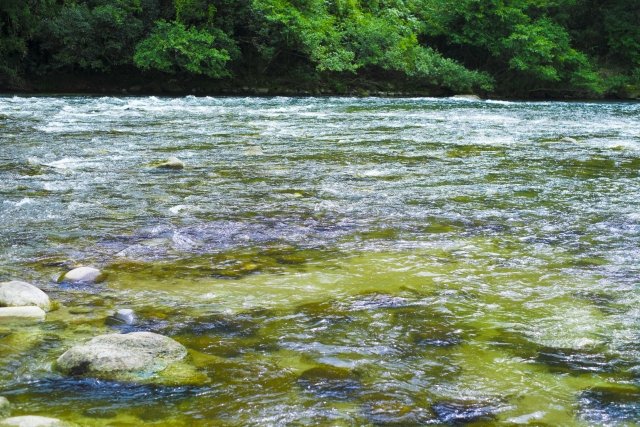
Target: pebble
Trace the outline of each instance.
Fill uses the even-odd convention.
[[[100,270],[92,267],[78,267],[68,272],[62,276],[62,281],[70,282],[75,283],[94,283],[98,281],[102,278],[102,274]]]

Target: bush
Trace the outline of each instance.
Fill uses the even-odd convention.
[[[184,72],[218,78],[230,75],[226,65],[231,58],[229,52],[225,49],[219,49],[215,47],[216,37],[211,32],[193,27],[186,28],[181,22],[173,22],[159,21],[149,36],[137,45],[134,57],[135,65],[144,70],[157,70],[168,73]]]

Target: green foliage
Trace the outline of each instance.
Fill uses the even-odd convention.
[[[191,27],[186,27],[180,22],[174,22],[158,21],[154,29],[149,36],[138,44],[134,57],[135,64],[143,70],[153,69],[168,73],[184,72],[204,75],[214,78],[218,78],[230,75],[225,65],[230,59],[229,53],[224,49],[219,49],[215,47],[216,36],[205,30],[201,30]]]
[[[572,0],[541,1],[525,0],[464,0],[460,1],[448,0],[438,2],[430,1],[437,12],[431,19],[428,32],[433,36],[444,38],[448,46],[454,47],[463,62],[473,62],[493,75],[501,76],[501,83],[527,90],[543,87],[549,90],[555,89],[599,93],[603,91],[603,83],[595,68],[593,61],[585,54],[574,47],[568,29],[550,16],[553,12],[559,20],[566,20],[566,13],[576,3]]]
[[[174,0],[174,3],[176,15],[176,20],[185,24],[192,24],[190,25],[205,23],[210,23],[215,15],[216,9],[214,5],[209,3],[205,0]]]
[[[21,75],[45,74],[54,70],[100,72],[133,68],[217,78],[238,76],[253,81],[287,76],[293,81],[330,82],[331,86],[348,90],[362,82],[375,81],[382,85],[443,89],[452,92],[495,91],[501,95],[522,96],[557,94],[576,96],[597,96],[602,93],[631,96],[640,88],[640,2],[625,0],[0,0],[0,86],[18,82]]]
[[[29,53],[28,43],[34,34],[40,18],[49,14],[54,0],[1,0],[0,5],[0,84],[13,84],[19,81],[21,67]]]
[[[55,69],[64,68],[76,68],[92,70],[109,71],[112,67],[131,63],[135,42],[142,36],[143,26],[142,22],[138,17],[141,11],[140,0],[99,0],[85,3],[69,3],[63,6],[53,18],[45,21],[40,32],[41,49],[51,56],[50,67]]]
[[[401,2],[374,2],[363,4],[354,0],[336,0],[332,2],[309,0],[297,3],[280,0],[253,0],[253,8],[264,21],[261,32],[262,39],[270,40],[271,44],[261,50],[267,57],[289,50],[307,58],[321,72],[356,72],[360,70],[377,69],[396,72],[409,78],[421,79],[426,82],[456,90],[490,89],[492,80],[486,75],[468,70],[454,61],[443,57],[436,51],[419,42],[422,26],[412,11]]]
[[[615,1],[608,3],[604,9],[604,27],[607,38],[607,43],[610,49],[610,54],[623,63],[631,63],[636,66],[640,66],[640,2],[636,1]]]
[[[525,73],[535,80],[543,82],[558,82],[565,81],[578,88],[586,88],[595,92],[600,92],[600,80],[585,55],[571,47],[569,35],[563,27],[546,18],[542,18],[530,23],[516,25],[512,34],[504,40],[503,44],[510,57],[509,64],[512,69]]]

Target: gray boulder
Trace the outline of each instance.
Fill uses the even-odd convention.
[[[71,425],[58,419],[46,417],[38,416],[19,416],[17,417],[7,418],[3,420],[0,420],[0,427],[68,427]]]
[[[0,307],[36,306],[46,311],[50,310],[50,301],[48,296],[40,289],[28,283],[19,281],[0,282]]]
[[[11,406],[9,401],[4,397],[0,396],[0,419],[4,418],[9,416],[11,411]]]
[[[0,307],[0,322],[7,321],[42,321],[46,318],[46,313],[41,308],[34,306],[23,306],[21,307]]]
[[[102,272],[98,269],[91,267],[82,266],[74,269],[66,273],[62,276],[60,280],[63,281],[75,283],[93,283],[97,282],[101,280],[103,276]]]
[[[162,371],[170,365],[184,359],[187,355],[186,348],[171,338],[150,332],[134,332],[127,334],[110,334],[98,336],[85,343],[73,347],[60,356],[57,361],[57,368],[62,372],[69,375],[79,375],[103,378],[114,378],[121,377],[125,374],[133,374],[139,376],[144,376]]]

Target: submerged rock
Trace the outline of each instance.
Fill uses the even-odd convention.
[[[126,374],[132,374],[136,376],[145,376],[162,371],[172,364],[183,360],[188,355],[185,347],[169,337],[149,332],[135,332],[127,334],[111,334],[98,336],[85,343],[71,348],[57,359],[57,368],[65,374],[97,377],[104,378],[116,378]]]
[[[131,325],[135,323],[137,319],[136,318],[135,312],[131,309],[118,309],[113,316],[113,318],[117,321],[118,321],[127,325]]]
[[[0,307],[36,306],[46,311],[50,310],[50,301],[48,296],[40,289],[28,283],[19,281],[0,282]]]
[[[376,426],[418,426],[434,424],[435,418],[434,414],[428,409],[413,401],[413,397],[405,396],[398,394],[373,393],[365,396],[365,401],[361,408],[362,414],[369,422]]]
[[[0,307],[0,321],[21,321],[25,320],[32,321],[42,321],[46,318],[46,313],[41,308],[34,306],[24,306],[20,307]]]
[[[0,396],[0,419],[7,417],[10,415],[11,407],[10,402],[4,397]]]
[[[612,384],[604,386],[594,387],[581,393],[579,401],[581,411],[581,417],[596,425],[628,425],[625,423],[633,423],[640,419],[640,387],[634,385]]]
[[[70,282],[75,283],[95,283],[99,281],[103,278],[102,272],[98,269],[91,267],[78,267],[66,273],[61,277],[60,281]]]
[[[351,370],[325,365],[312,368],[305,371],[301,374],[297,381],[298,385],[304,390],[313,394],[321,398],[329,398],[339,400],[345,400],[361,390],[362,385],[359,379]]]
[[[184,169],[185,165],[183,161],[182,161],[176,157],[171,157],[155,165],[156,168],[160,169],[175,170],[179,170]]]
[[[7,418],[0,421],[0,427],[69,427],[69,424],[58,419],[46,417],[38,416],[19,416],[17,417]]]
[[[474,402],[455,400],[448,400],[434,403],[431,408],[438,418],[440,422],[447,424],[462,424],[486,421],[492,421],[500,410],[500,408],[490,404],[479,402]]]
[[[597,373],[612,372],[617,368],[619,361],[613,360],[603,353],[595,349],[588,350],[584,349],[561,348],[551,347],[541,347],[535,360],[539,363],[544,364],[551,372],[576,373],[574,374],[589,372]]]

